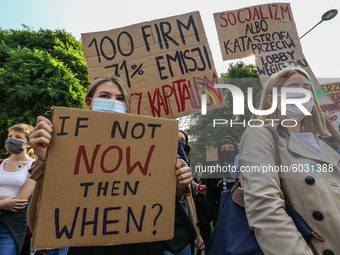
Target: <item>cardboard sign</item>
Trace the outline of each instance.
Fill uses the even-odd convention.
[[[339,131],[340,132],[339,128],[340,122],[340,111],[336,111],[332,112],[327,112],[329,113],[329,117],[328,118],[331,123],[335,129]]]
[[[217,148],[208,148],[210,149],[206,149],[206,162],[217,161],[218,161],[218,153]]]
[[[212,85],[219,83],[215,69],[212,56],[199,12],[194,12],[138,24],[113,30],[82,34],[82,43],[91,81],[97,77],[115,75],[120,76],[130,88],[133,113],[158,117],[175,118],[188,115],[191,113],[200,111],[201,107],[200,97],[203,91],[200,89],[198,94],[192,92],[198,87],[202,87],[212,92]],[[213,102],[209,101],[207,105],[216,108]],[[223,98],[221,90],[217,90],[222,99]]]
[[[340,82],[335,82],[337,83],[333,83],[321,84],[321,86],[325,92],[329,97],[332,101],[332,104],[329,104],[321,106],[322,110],[325,112],[333,112],[340,111]]]
[[[298,47],[296,41],[292,39],[277,41],[273,42],[252,44],[251,47],[254,55],[258,73],[261,81],[262,86],[264,86],[267,80],[274,74],[289,66],[295,66],[303,68],[310,76],[313,82],[313,86],[319,103],[321,105],[332,103],[331,99],[328,96],[323,90],[311,69],[300,47]]]
[[[301,50],[301,47],[294,20],[292,12],[289,3],[273,3],[261,5],[253,6],[231,11],[227,11],[213,14],[220,44],[223,60],[229,60],[239,58],[247,57],[252,55],[251,45],[255,43],[269,43],[275,41],[293,38],[296,43],[297,48]]]
[[[53,129],[52,142],[47,154],[46,167],[36,222],[32,248],[37,249],[82,246],[93,246],[148,242],[171,239],[174,233],[175,192],[176,180],[175,168],[177,151],[177,135],[178,121],[124,114],[55,107],[53,117]]]
[[[310,75],[313,80],[315,91],[320,105],[332,103],[328,96],[324,93],[321,87],[303,55],[292,12],[289,3],[273,3],[271,4],[259,5],[240,9],[232,11],[223,12],[214,14],[216,28],[218,33],[223,60],[227,60],[255,55],[255,59],[260,79],[263,86],[271,75],[290,65],[299,66],[305,69]]]

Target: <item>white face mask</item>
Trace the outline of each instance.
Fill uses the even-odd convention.
[[[293,119],[297,121],[301,121],[302,119],[306,117],[306,115],[294,104],[287,104],[286,107],[286,115],[289,119]],[[286,97],[287,99],[296,98],[301,98],[301,99],[305,98],[306,95],[304,93],[296,92],[287,92]],[[311,93],[311,97],[309,101],[301,104],[311,113],[314,105],[314,98],[312,94]],[[281,102],[278,106],[278,108],[281,112]]]
[[[99,98],[91,99],[95,101],[94,102],[93,110],[109,112],[123,113],[127,113],[127,108],[125,104],[125,103],[122,102],[114,99]]]

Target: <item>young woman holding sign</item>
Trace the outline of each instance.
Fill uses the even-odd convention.
[[[7,255],[12,255],[19,254],[23,245],[26,232],[27,224],[26,214],[28,205],[28,201],[34,189],[35,181],[29,178],[28,169],[34,164],[35,160],[33,157],[34,153],[30,145],[28,144],[30,132],[33,128],[32,126],[25,124],[18,124],[9,128],[8,138],[5,143],[5,147],[7,151],[11,156],[4,160],[0,160],[0,254]]]
[[[304,70],[295,67],[283,70],[268,80],[263,92],[260,106],[260,110],[270,109],[273,103],[273,88],[277,88],[279,105],[270,116],[258,116],[257,119],[277,119],[284,121],[285,127],[281,124],[269,125],[261,127],[250,127],[244,133],[241,140],[240,170],[244,179],[244,193],[245,207],[249,225],[254,231],[258,243],[264,254],[296,254],[303,255],[322,254],[326,255],[340,254],[339,238],[340,234],[340,156],[336,151],[340,143],[340,140],[333,136],[337,146],[332,146],[323,139],[332,135],[331,131],[326,128],[325,121],[315,95],[312,85],[312,81]],[[284,88],[303,88],[310,91],[312,96],[308,102],[302,104],[312,115],[308,117],[294,105],[289,103],[285,116],[281,114],[280,96]],[[319,234],[318,238],[313,237],[309,246],[296,227],[291,217],[286,213],[285,202],[289,203],[302,216],[309,226]],[[287,98],[305,98],[304,93],[294,92],[287,92]],[[273,138],[277,141],[280,163],[275,158],[276,147]],[[279,171],[264,171],[263,166],[274,168]],[[261,171],[250,171],[256,167]]]
[[[128,89],[124,83],[119,78],[113,77],[103,77],[94,80],[88,89],[85,100],[86,107],[91,110],[95,110],[113,112],[126,113],[130,112],[130,97]],[[136,254],[144,254],[163,255],[163,245],[159,242],[154,242],[150,243],[145,243],[109,246],[83,247],[70,247],[68,254],[75,255],[75,254],[84,255],[98,255],[111,254],[116,255],[123,254],[127,254],[131,255]],[[51,122],[44,117],[40,116],[37,119],[37,124],[30,137],[30,144],[35,150],[36,154],[39,159],[34,171],[36,172],[43,169],[43,167],[47,148],[50,144],[53,127]],[[191,170],[183,160],[177,158],[176,169],[177,180],[176,187],[176,192],[180,194],[190,193],[188,186],[192,180]]]

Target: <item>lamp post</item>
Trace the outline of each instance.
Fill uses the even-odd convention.
[[[338,11],[336,9],[332,9],[328,11],[323,14],[321,18],[321,21],[319,22],[313,27],[303,35],[299,38],[301,39],[312,30],[317,26],[324,21],[327,21],[332,19],[337,15]]]

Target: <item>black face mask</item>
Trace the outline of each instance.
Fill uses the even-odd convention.
[[[220,155],[222,158],[222,162],[234,163],[235,155],[236,157],[237,153],[236,150],[229,150],[225,151],[220,151]]]

